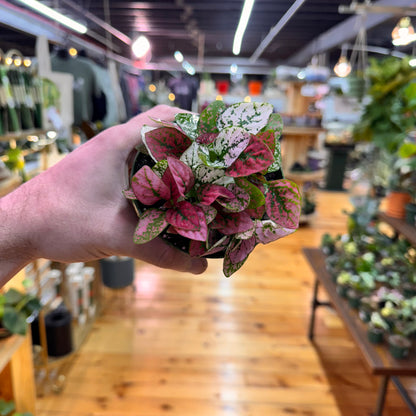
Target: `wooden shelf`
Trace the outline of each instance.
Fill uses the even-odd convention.
[[[19,348],[22,344],[24,340],[24,336],[13,335],[9,337],[1,340],[0,341],[0,373],[4,369],[11,359],[14,354]]]
[[[18,175],[12,175],[10,178],[0,181],[0,197],[4,196],[19,186],[22,182],[22,178]]]
[[[383,212],[379,212],[379,219],[388,224],[397,232],[407,239],[412,245],[416,247],[416,227],[407,223],[402,219],[398,219],[388,216]]]
[[[18,140],[26,138],[28,136],[37,136],[46,134],[47,130],[41,129],[32,129],[28,130],[24,130],[15,132],[11,132],[4,135],[0,136],[0,142],[7,142],[13,140]]]
[[[326,169],[319,169],[321,170],[306,172],[289,172],[285,175],[287,179],[289,179],[297,183],[302,184],[306,182],[316,182],[324,179],[326,173]]]
[[[294,126],[296,125],[290,126],[290,125],[288,126],[284,126],[283,129],[283,135],[292,135],[296,136],[309,135],[316,135],[322,133],[324,133],[326,130],[320,127],[297,126]]]

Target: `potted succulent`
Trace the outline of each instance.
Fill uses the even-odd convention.
[[[230,276],[241,267],[257,244],[266,244],[293,233],[298,227],[301,207],[300,193],[297,184],[282,178],[280,146],[279,139],[282,129],[281,116],[273,113],[273,106],[266,103],[239,103],[226,107],[222,101],[215,101],[203,110],[200,115],[191,113],[178,113],[174,122],[158,120],[159,128],[145,126],[142,131],[143,146],[139,149],[131,174],[130,188],[123,194],[132,201],[139,219],[134,238],[135,243],[143,244],[158,236],[193,256],[218,257],[224,258],[223,269],[225,275]]]
[[[36,314],[41,309],[41,304],[38,298],[33,295],[21,292],[13,288],[12,288],[3,293],[0,294],[0,336],[4,337],[13,334],[26,335],[28,324],[28,319]]]

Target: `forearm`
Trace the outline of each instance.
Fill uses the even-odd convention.
[[[30,237],[32,227],[30,211],[37,208],[31,204],[31,196],[26,194],[26,186],[23,185],[11,193],[0,199],[0,288],[22,268],[35,258],[35,251],[32,245]]]

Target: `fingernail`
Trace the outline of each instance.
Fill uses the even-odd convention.
[[[191,261],[191,267],[190,272],[194,274],[199,274],[203,273],[206,269],[208,264],[206,259],[200,258],[192,258]]]

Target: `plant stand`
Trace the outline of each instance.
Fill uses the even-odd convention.
[[[314,337],[314,331],[315,315],[317,307],[323,305],[327,306],[330,305],[335,308],[360,351],[364,359],[372,374],[381,377],[378,396],[373,416],[382,416],[387,390],[389,380],[391,379],[409,408],[413,415],[416,415],[416,405],[411,399],[406,389],[398,377],[412,377],[416,376],[416,357],[413,350],[408,359],[404,360],[396,360],[389,354],[387,345],[374,345],[368,340],[367,333],[367,327],[359,318],[357,312],[351,309],[347,300],[340,298],[336,291],[336,285],[332,280],[330,275],[326,269],[325,260],[325,256],[320,248],[304,248],[303,252],[315,274],[315,281],[313,293],[312,306],[308,337],[312,341]],[[318,298],[318,289],[321,284],[328,295],[330,302],[321,302]]]

